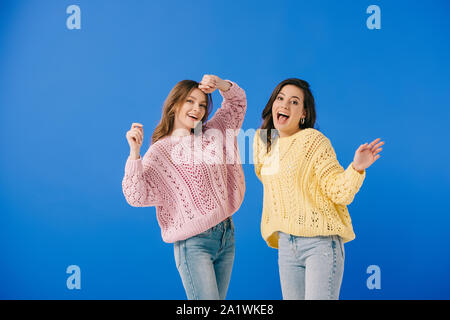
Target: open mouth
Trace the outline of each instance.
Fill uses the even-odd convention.
[[[283,112],[277,112],[277,120],[281,123],[283,123],[287,121],[287,120],[290,116],[287,114]]]
[[[195,121],[199,120],[197,116],[196,118],[196,116],[191,114],[187,114],[188,116],[194,120],[197,120]]]

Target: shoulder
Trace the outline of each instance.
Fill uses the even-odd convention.
[[[254,157],[261,159],[266,155],[267,147],[267,130],[265,130],[257,129],[254,135],[253,140],[253,151]]]
[[[269,131],[268,130],[259,128],[256,131],[253,138],[253,145],[256,147],[266,146],[267,142],[267,136]]]
[[[300,131],[304,134],[303,135],[310,139],[322,139],[327,137],[324,134],[318,130],[314,128],[307,128]]]
[[[164,155],[168,153],[170,154],[170,139],[167,137],[165,137],[151,144],[149,148],[145,154],[144,157],[148,162],[154,163],[159,161]]]
[[[324,157],[328,158],[329,157],[324,155],[334,155],[335,153],[330,140],[325,134],[313,128],[305,129],[300,143],[303,144],[298,148],[304,151],[307,158],[313,162]]]
[[[160,152],[165,150],[170,149],[175,145],[180,143],[184,137],[178,137],[174,136],[166,135],[150,145],[149,150],[149,151],[156,152]]]
[[[312,144],[318,147],[321,146],[326,146],[331,145],[330,139],[323,133],[316,129],[312,128],[302,129],[303,133],[304,141],[309,144]]]
[[[261,141],[261,136],[260,138],[261,132],[262,132],[260,128],[256,130],[253,140],[255,143]]]

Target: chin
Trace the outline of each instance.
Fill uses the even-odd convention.
[[[287,123],[282,125],[278,124],[274,124],[275,129],[279,130],[280,131],[285,131],[289,128],[289,124]]]
[[[202,126],[202,122],[201,121],[193,124],[192,123],[185,127],[189,128],[189,130],[195,130],[195,128],[200,127]]]

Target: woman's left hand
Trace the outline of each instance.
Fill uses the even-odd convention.
[[[378,138],[369,144],[367,143],[362,145],[356,150],[355,155],[353,161],[353,168],[359,172],[363,172],[367,168],[371,166],[376,160],[380,158],[380,154],[378,153],[382,151],[381,145],[384,145],[384,141],[379,141],[382,139]]]
[[[200,83],[198,88],[207,94],[211,93],[217,89],[221,90],[222,91],[228,91],[231,86],[232,85],[228,82],[221,79],[217,76],[213,75],[204,75]]]

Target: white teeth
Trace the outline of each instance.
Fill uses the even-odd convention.
[[[290,116],[286,114],[281,112],[278,112],[278,116],[282,115],[288,117]]]
[[[196,119],[199,119],[197,117],[191,114],[189,114],[187,115]]]

